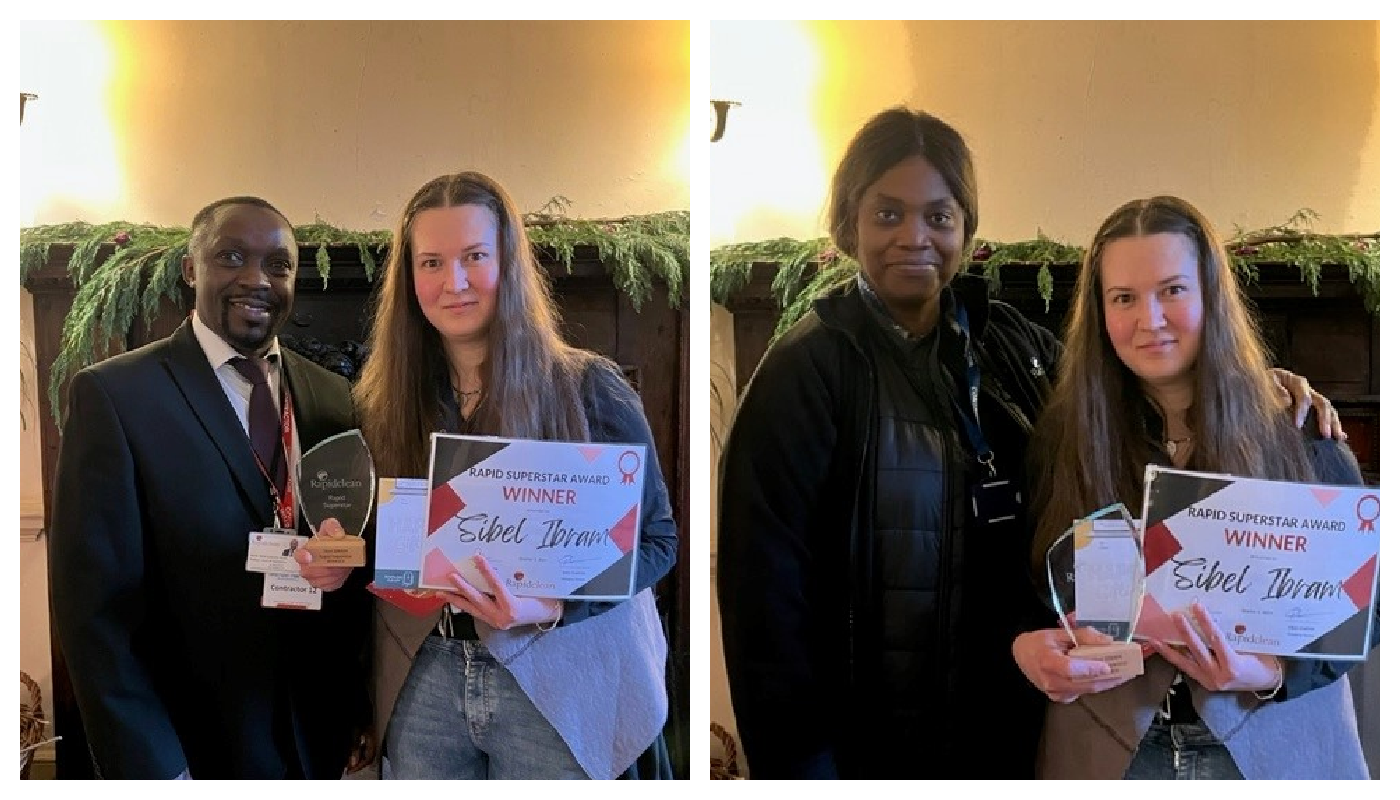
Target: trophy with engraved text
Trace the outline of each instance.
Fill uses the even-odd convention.
[[[327,438],[304,453],[297,465],[297,488],[302,511],[315,536],[304,546],[312,552],[317,563],[328,566],[366,566],[366,547],[362,536],[374,504],[376,482],[374,467],[368,447],[360,430],[356,429]]]
[[[1132,517],[1122,503],[1116,503],[1077,521],[1052,544],[1046,555],[1046,567],[1052,601],[1061,623],[1076,645],[1069,653],[1070,657],[1098,660],[1108,663],[1114,677],[1132,677],[1143,673],[1142,652],[1133,637],[1145,593],[1146,575],[1141,540]],[[1099,645],[1080,645],[1075,635],[1075,628],[1091,627],[1113,638],[1115,642]]]

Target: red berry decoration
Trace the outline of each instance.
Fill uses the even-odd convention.
[[[117,233],[114,237],[114,242],[119,246],[128,244],[131,237],[126,231]]]
[[[973,252],[972,259],[976,261],[984,261],[988,259],[993,251],[989,244],[983,243]]]

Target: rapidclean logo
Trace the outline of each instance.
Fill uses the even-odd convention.
[[[556,584],[550,581],[540,581],[528,578],[523,571],[516,571],[513,575],[506,578],[505,582],[508,588],[515,589],[546,590],[555,590]]]
[[[1247,632],[1244,625],[1236,624],[1233,631],[1225,631],[1225,639],[1233,645],[1262,645],[1272,647],[1279,647],[1281,642],[1275,638]]]
[[[311,483],[312,487],[319,490],[338,489],[357,489],[363,486],[363,481],[349,478],[330,478],[325,470],[317,471],[315,479]]]

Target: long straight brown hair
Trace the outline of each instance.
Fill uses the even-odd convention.
[[[451,371],[441,336],[422,312],[414,293],[411,230],[417,215],[424,209],[476,205],[489,209],[498,224],[501,269],[495,315],[488,327],[489,354],[485,369],[485,387],[475,416],[477,429],[490,435],[584,442],[590,437],[579,387],[585,368],[600,356],[566,344],[560,332],[560,315],[524,229],[523,219],[505,189],[484,174],[467,171],[437,177],[421,187],[407,203],[396,229],[389,261],[377,291],[368,358],[353,390],[360,422],[380,475],[421,476],[427,473],[431,434],[442,424],[441,390]]]
[[[1120,360],[1108,337],[1103,314],[1102,253],[1107,244],[1119,239],[1166,233],[1185,235],[1195,244],[1203,305],[1200,347],[1194,366],[1195,389],[1187,420],[1194,440],[1190,468],[1243,476],[1310,482],[1314,476],[1303,439],[1279,401],[1258,327],[1244,300],[1225,248],[1209,221],[1193,206],[1177,197],[1159,196],[1126,203],[1103,222],[1085,255],[1072,302],[1056,384],[1032,436],[1029,461],[1033,484],[1032,505],[1036,526],[1031,562],[1038,575],[1046,549],[1074,520],[1121,500],[1135,516],[1141,509],[1144,471],[1155,448],[1145,428],[1142,413],[1152,403],[1135,374]]]

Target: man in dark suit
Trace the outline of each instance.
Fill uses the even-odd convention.
[[[327,437],[355,427],[348,381],[277,345],[276,333],[292,309],[298,252],[292,227],[280,212],[260,198],[233,197],[208,205],[193,220],[183,277],[195,288],[195,312],[169,337],[81,370],[72,380],[55,487],[50,560],[53,619],[99,776],[111,778],[339,778],[370,715],[367,673],[371,601],[366,570],[302,565],[302,584],[281,594],[265,585],[265,574],[245,570],[251,534],[274,526],[307,528],[289,486],[298,455]],[[274,607],[282,596],[314,597],[319,586],[319,610]]]

